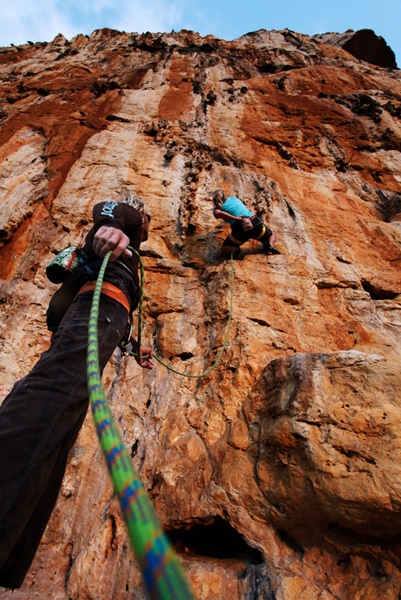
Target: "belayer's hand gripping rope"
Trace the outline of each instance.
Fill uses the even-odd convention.
[[[102,384],[99,363],[98,340],[98,329],[97,325],[101,290],[104,274],[111,252],[105,257],[99,273],[93,297],[89,323],[87,369],[89,397],[95,425],[101,446],[128,531],[132,546],[143,576],[148,596],[151,600],[195,600],[188,583],[183,569],[178,559],[162,529],[154,508],[141,482],[138,474],[125,447],[107,401]]]

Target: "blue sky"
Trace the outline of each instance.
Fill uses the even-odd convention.
[[[342,33],[348,29],[370,28],[384,38],[396,55],[397,64],[401,67],[401,0],[240,0],[112,0],[17,0],[0,0],[0,46],[40,41],[51,41],[58,33],[62,33],[69,39],[80,33],[89,34],[95,29],[108,27],[128,32],[168,32],[172,30],[188,29],[196,31],[203,35],[211,34],[227,40],[232,40],[248,32],[263,28],[268,30],[289,28],[294,31],[311,35],[318,33],[335,32]]]

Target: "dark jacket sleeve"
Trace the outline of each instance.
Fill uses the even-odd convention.
[[[102,226],[111,226],[124,232],[130,239],[130,245],[139,250],[142,233],[142,216],[137,210],[126,204],[108,201],[96,204],[93,209],[93,224],[94,222],[93,234]]]

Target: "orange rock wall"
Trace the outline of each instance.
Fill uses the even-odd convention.
[[[50,342],[44,323],[47,302],[56,288],[44,275],[53,250],[81,241],[90,224],[92,205],[131,189],[144,196],[152,215],[150,240],[142,246],[146,271],[144,339],[153,340],[160,356],[172,368],[193,375],[204,373],[226,346],[218,367],[203,378],[182,378],[160,364],[147,373],[117,351],[104,372],[104,382],[112,408],[128,448],[165,527],[178,550],[198,600],[398,599],[401,582],[399,535],[401,528],[400,415],[401,309],[401,84],[398,70],[384,69],[356,59],[344,50],[291,31],[259,31],[228,42],[186,31],[168,34],[127,34],[104,29],[68,41],[60,35],[51,43],[0,49],[0,227],[1,397],[27,372]],[[144,594],[89,414],[70,459],[58,502],[24,586],[15,592],[0,591],[0,598],[66,600],[143,600]],[[211,193],[218,188],[243,199],[275,231],[281,256],[262,255],[259,242],[249,242],[234,265],[234,292],[231,329],[224,343],[230,307],[231,265],[219,258],[219,247],[229,229],[212,215]]]

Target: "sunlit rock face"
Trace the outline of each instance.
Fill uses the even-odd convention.
[[[189,32],[136,35],[104,29],[69,41],[59,35],[53,42],[0,49],[0,131],[1,343],[0,387],[2,396],[31,368],[50,341],[45,325],[46,304],[57,287],[46,280],[45,269],[55,250],[81,242],[90,225],[92,205],[131,189],[145,198],[152,216],[150,240],[142,246],[145,267],[144,340],[152,341],[161,360],[176,371],[199,376],[210,368],[225,347],[218,366],[202,378],[184,378],[159,363],[146,373],[117,350],[102,376],[110,404],[133,460],[180,557],[198,600],[398,599],[401,582],[399,537],[401,528],[401,374],[401,84],[398,71],[359,60],[332,41],[286,31],[257,31],[230,42]],[[70,458],[58,503],[22,589],[0,592],[2,599],[144,600],[144,592],[89,414]],[[218,248],[230,229],[212,216],[211,193],[217,189],[239,197],[275,231],[280,255],[266,256],[257,241],[244,244],[240,259],[234,262],[234,296],[230,261],[222,262]]]

